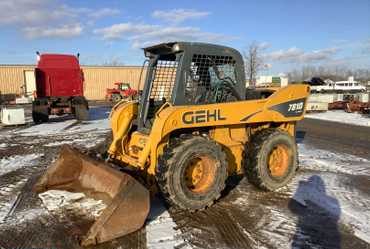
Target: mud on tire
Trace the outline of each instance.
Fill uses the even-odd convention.
[[[252,137],[251,142],[246,146],[245,172],[248,179],[251,183],[263,190],[272,191],[276,190],[288,184],[294,176],[297,168],[298,155],[297,152],[297,146],[294,138],[288,133],[282,130],[269,128],[258,132]]]
[[[190,210],[196,210],[203,209],[211,205],[220,197],[221,193],[225,186],[225,182],[227,177],[227,167],[226,156],[221,147],[215,142],[204,137],[188,135],[184,135],[179,138],[172,139],[169,145],[165,150],[163,155],[159,158],[156,176],[159,187],[165,200],[171,205],[183,209]],[[198,181],[197,174],[201,167],[201,175]],[[195,176],[189,180],[188,174]]]

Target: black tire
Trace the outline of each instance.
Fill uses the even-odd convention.
[[[32,118],[34,123],[37,124],[38,124],[50,121],[49,120],[49,110],[47,105],[41,105],[33,104],[32,109]]]
[[[82,121],[87,121],[89,119],[89,115],[88,108],[86,105],[82,104],[79,104],[74,106],[75,112],[75,116],[77,120]]]
[[[203,209],[210,206],[221,196],[221,192],[225,187],[225,183],[227,176],[227,167],[226,156],[220,145],[215,142],[204,137],[187,135],[180,138],[173,139],[170,144],[165,150],[163,155],[159,158],[158,163],[156,177],[161,192],[167,203],[178,208],[191,211]],[[196,184],[192,186],[189,185],[189,180],[185,180],[185,174],[191,167],[194,173],[194,164],[199,165],[193,161],[199,159],[202,170],[210,173],[202,174],[199,181],[200,185]]]
[[[282,130],[269,128],[258,132],[252,137],[251,142],[247,145],[246,152],[246,157],[245,172],[249,181],[250,182],[261,189],[269,191],[274,191],[288,184],[294,176],[297,169],[298,162],[297,144],[296,146],[295,138],[288,133]],[[276,150],[278,154],[274,154]]]
[[[120,94],[112,94],[112,97],[111,98],[113,103],[117,103],[117,102],[121,101],[122,98]]]

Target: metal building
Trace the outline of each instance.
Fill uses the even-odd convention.
[[[106,88],[113,88],[115,82],[125,82],[130,83],[131,87],[135,89],[139,89],[139,81],[141,70],[141,66],[118,66],[120,67],[112,66],[81,66],[84,73],[85,81],[85,96],[90,100],[104,100]],[[22,89],[27,89],[27,92],[33,92],[32,86],[34,82],[34,65],[0,65],[0,92],[3,94],[21,94],[25,91]],[[145,70],[142,77],[142,83],[145,77]]]

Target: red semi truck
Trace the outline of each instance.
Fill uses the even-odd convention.
[[[74,114],[78,120],[88,120],[88,103],[84,96],[84,89],[83,85],[84,81],[84,76],[79,64],[78,56],[58,54],[38,54],[38,63],[35,70],[36,86],[36,96],[32,106],[32,116],[35,123],[47,122],[49,119],[49,115],[53,115]]]

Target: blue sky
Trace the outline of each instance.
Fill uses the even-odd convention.
[[[284,72],[306,65],[345,66],[352,68],[370,68],[370,0],[289,0],[221,1],[217,0],[207,1],[146,1],[140,0],[130,1],[108,0],[104,1],[22,0],[0,1],[0,64],[31,64],[35,62],[35,51],[62,53],[80,53],[82,64],[102,64],[114,61],[130,65],[141,65],[143,58],[141,47],[162,41],[183,40],[201,41],[229,45],[243,52],[252,41],[260,45],[266,67],[266,73],[277,73]]]

